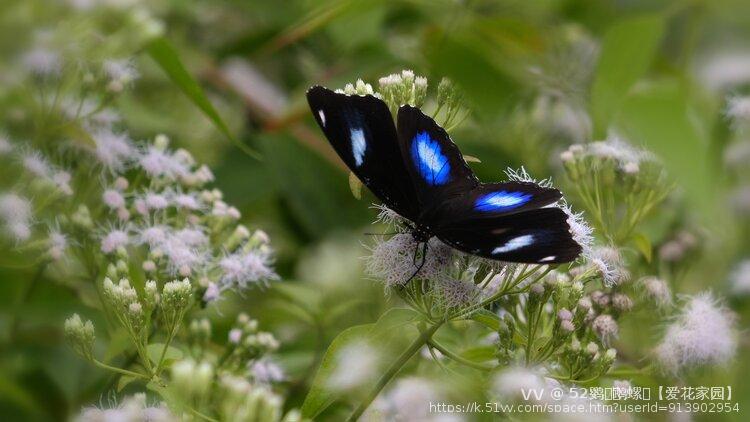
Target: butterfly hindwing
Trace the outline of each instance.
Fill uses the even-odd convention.
[[[349,95],[335,92],[323,87],[316,86],[307,91],[307,98],[313,115],[332,146],[353,173],[386,205],[403,216],[413,220],[418,214],[418,203],[412,184],[408,182],[410,177],[404,163],[397,139],[397,133],[392,116],[386,104],[381,100],[371,95]]]
[[[419,109],[408,105],[402,105],[398,113],[398,137],[403,157],[412,182],[415,188],[420,204],[423,209],[431,208],[450,197],[475,187],[479,182],[467,164],[458,148],[451,140],[446,131],[442,128],[431,118],[422,113]]]
[[[530,210],[518,213],[487,218],[472,218],[446,225],[436,230],[436,236],[446,243],[464,252],[495,260],[509,262],[551,264],[569,262],[575,259],[581,252],[581,246],[572,238],[567,221],[568,215],[562,210],[555,207]]]

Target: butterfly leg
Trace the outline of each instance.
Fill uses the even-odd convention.
[[[420,272],[424,266],[426,262],[426,256],[428,249],[428,242],[422,242],[422,257],[421,262],[414,273],[403,283],[404,286],[410,282]],[[417,253],[419,249],[419,244],[415,248],[413,262],[416,267],[416,259]]]

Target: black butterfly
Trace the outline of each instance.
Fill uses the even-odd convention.
[[[490,259],[507,262],[553,264],[573,261],[583,249],[571,236],[566,213],[557,207],[544,207],[558,201],[562,196],[558,190],[527,182],[480,183],[445,130],[415,107],[404,105],[399,108],[396,127],[386,103],[371,95],[347,95],[315,85],[307,93],[307,99],[315,118],[334,149],[355,175],[387,206],[414,224],[411,228],[414,239],[423,244],[423,257],[429,239],[435,236],[445,243],[461,251]]]

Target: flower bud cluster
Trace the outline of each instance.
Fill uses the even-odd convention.
[[[93,360],[93,347],[95,339],[95,328],[91,320],[87,320],[84,322],[78,314],[74,314],[64,321],[64,334],[67,341],[76,352],[87,360]]]

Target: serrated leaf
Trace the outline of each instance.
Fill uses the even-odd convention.
[[[358,178],[353,172],[349,172],[349,184],[352,194],[357,200],[361,200],[362,196],[362,182]]]
[[[639,251],[644,257],[649,264],[652,259],[652,245],[650,239],[641,233],[635,233],[632,237],[634,243],[636,247]]]
[[[232,135],[227,126],[205,94],[202,88],[186,69],[179,57],[178,53],[168,40],[164,38],[157,38],[148,44],[146,50],[149,55],[167,75],[172,82],[198,107],[215,126],[223,134],[241,150],[248,155],[256,159],[260,159],[259,153],[238,140]]]

